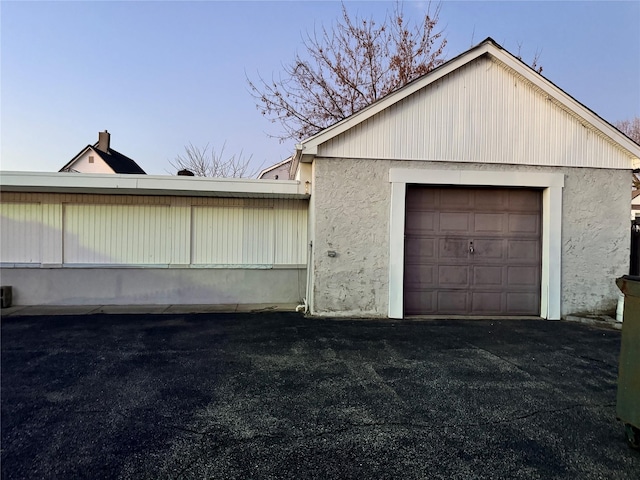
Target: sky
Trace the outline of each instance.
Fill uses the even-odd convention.
[[[134,159],[148,174],[165,175],[176,173],[168,162],[185,153],[185,145],[204,146],[249,158],[254,170],[274,164],[294,153],[294,141],[282,142],[272,137],[282,130],[259,113],[245,79],[276,77],[297,52],[302,53],[302,36],[321,25],[329,26],[341,15],[340,1],[307,2],[297,1],[11,1],[0,1],[0,170],[57,171],[86,146],[97,141],[99,131],[109,130],[112,148]],[[444,58],[451,59],[489,36],[528,63],[538,51],[544,76],[610,123],[640,116],[640,2],[636,1],[534,1],[445,1],[441,3],[440,24],[448,41]],[[349,13],[380,20],[394,8],[395,1],[345,1]],[[406,19],[419,21],[429,3],[405,1],[403,7]]]

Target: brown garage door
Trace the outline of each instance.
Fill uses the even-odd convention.
[[[404,290],[404,307],[406,315],[434,314],[443,315],[540,315],[541,266],[541,190],[494,188],[441,188],[408,186],[406,201]]]

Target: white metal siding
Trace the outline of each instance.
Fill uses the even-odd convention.
[[[191,262],[195,264],[230,265],[273,265],[273,214],[272,209],[244,207],[193,207],[193,233],[192,256]]]
[[[307,213],[308,207],[306,202],[293,201],[289,200],[276,200],[274,208],[275,254],[274,263],[282,265],[291,264],[306,264],[307,240]]]
[[[171,239],[169,207],[153,205],[64,205],[64,263],[77,264],[131,264],[135,265],[152,264],[168,264],[171,260]]]
[[[482,57],[464,66],[333,139],[319,146],[318,156],[330,157],[451,161],[580,167],[613,168],[627,169],[632,167],[629,154],[561,107],[545,94],[501,63]]]
[[[0,263],[41,263],[42,216],[42,206],[38,203],[27,203],[23,204],[3,203],[0,207],[1,218],[0,223]]]
[[[15,193],[2,192],[2,262],[5,267],[13,263],[30,263],[53,267],[104,265],[117,266],[144,265],[157,267],[168,266],[185,268],[210,265],[241,268],[246,267],[298,266],[306,264],[307,222],[308,201],[293,199],[261,199],[104,195]]]

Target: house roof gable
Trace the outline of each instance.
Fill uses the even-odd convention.
[[[287,164],[292,162],[292,157],[289,157],[279,162],[264,169],[258,174],[257,178],[260,179],[266,174],[274,170]]]
[[[96,143],[93,147],[95,151],[109,166],[115,173],[122,174],[145,174],[146,172],[132,159],[110,148],[105,152],[98,149]]]
[[[98,149],[98,141],[93,145],[88,145],[85,147],[58,171],[60,172],[71,170],[74,164],[89,151],[91,151],[97,155],[116,174],[146,174],[146,172],[132,159],[110,148],[105,152]]]
[[[452,59],[423,76],[414,80],[398,90],[382,98],[347,118],[328,127],[297,145],[294,157],[295,164],[299,161],[308,162],[312,160],[318,152],[318,146],[353,128],[377,114],[478,58],[487,55],[500,62],[512,70],[552,98],[566,109],[586,122],[635,157],[640,159],[640,146],[609,123],[520,60],[504,49],[491,38],[487,38],[483,42]]]

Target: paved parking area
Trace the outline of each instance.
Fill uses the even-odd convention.
[[[621,332],[574,323],[535,321],[360,321],[305,318],[292,313],[35,316],[2,318],[1,330],[1,475],[3,479],[46,478],[213,478],[426,479],[514,478],[639,479],[640,453],[627,447],[621,425],[615,419],[616,374]]]

